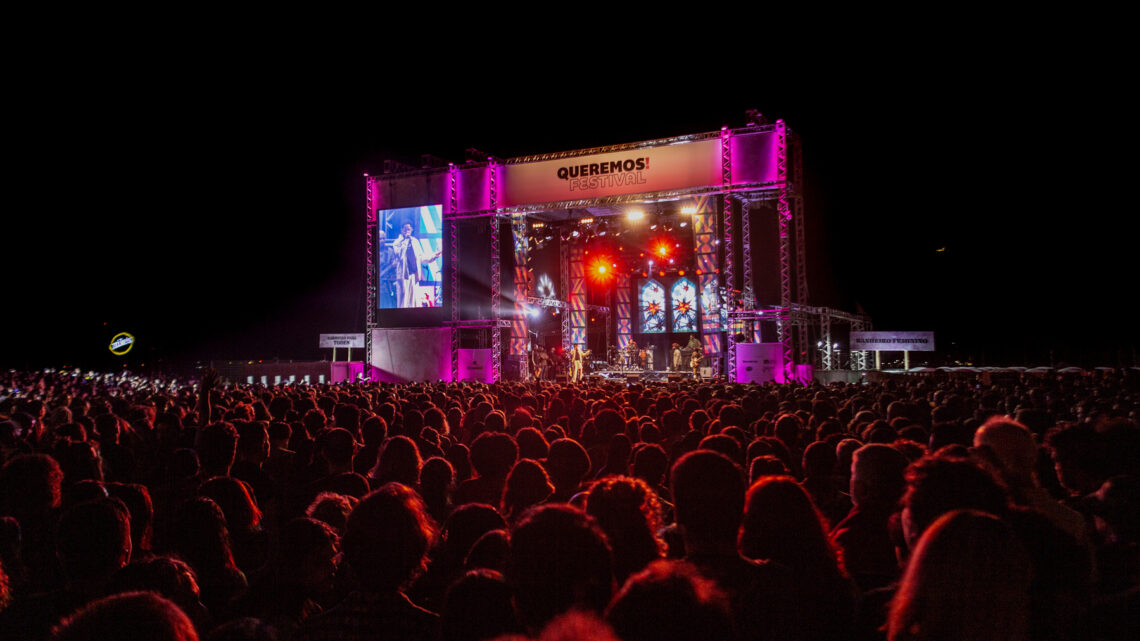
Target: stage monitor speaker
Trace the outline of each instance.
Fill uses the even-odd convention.
[[[625,373],[625,379],[627,384],[631,384],[636,383],[640,381],[640,373]]]
[[[710,379],[714,376],[712,367],[700,367],[700,376],[705,379]]]
[[[667,378],[668,382],[673,383],[679,383],[683,381],[684,375],[680,373],[671,372],[667,374]]]
[[[597,374],[592,374],[587,377],[589,383],[594,384],[598,384],[602,383],[604,379],[601,375]]]
[[[554,381],[559,384],[564,384],[569,382],[568,375],[566,374],[555,374]]]

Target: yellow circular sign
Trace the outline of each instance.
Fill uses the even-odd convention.
[[[122,332],[113,337],[109,347],[110,351],[114,354],[120,356],[124,355],[130,351],[135,342],[135,338],[130,333]]]

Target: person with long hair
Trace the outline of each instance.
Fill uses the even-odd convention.
[[[629,576],[642,570],[653,561],[664,557],[665,543],[658,535],[662,525],[662,508],[657,496],[644,480],[623,476],[611,476],[595,483],[588,494],[586,511],[597,520],[599,525],[606,534],[614,553],[614,572],[618,587],[623,585]]]
[[[1028,555],[1009,527],[995,516],[975,510],[956,510],[942,516],[921,535],[890,608],[887,629],[888,641],[948,640],[963,641],[1021,641],[1028,638],[1029,592],[1031,569]]]
[[[512,523],[530,507],[545,502],[554,492],[554,487],[545,469],[536,461],[529,459],[519,459],[508,474],[504,487],[499,510],[508,523]]]
[[[790,568],[797,577],[797,603],[802,612],[805,638],[831,639],[847,637],[853,621],[855,592],[854,585],[844,569],[840,554],[827,536],[828,526],[805,490],[791,476],[766,476],[754,483],[747,494],[744,515],[738,538],[739,551],[747,558],[776,561]]]
[[[428,553],[436,538],[437,527],[428,514],[422,499],[408,486],[391,482],[372,492],[362,499],[350,515],[341,541],[343,556],[355,589],[335,607],[303,623],[294,638],[300,641],[314,641],[328,639],[433,639],[439,636],[439,616],[414,604],[406,594],[407,586],[426,568]]]

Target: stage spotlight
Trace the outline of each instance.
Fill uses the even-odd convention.
[[[579,220],[579,224],[582,225],[586,225],[593,224],[596,220],[592,217],[584,217]]]
[[[656,248],[656,254],[664,258],[669,256],[670,250],[667,244],[661,243]]]
[[[697,213],[697,208],[694,206],[686,206],[681,208],[681,214],[692,215]]]
[[[650,230],[651,230],[655,231],[658,227],[660,225],[656,222],[655,222],[650,225]]]
[[[678,276],[685,276],[685,270],[679,270],[678,274],[680,275]]]
[[[664,277],[665,275],[665,271],[659,271],[659,275],[660,277]]]
[[[571,231],[570,235],[575,238],[579,238],[581,234],[580,234],[579,230],[576,229]]]
[[[684,220],[679,223],[679,227],[682,228],[683,228],[687,227],[688,223],[688,222]]]
[[[644,211],[640,209],[632,209],[627,212],[627,220],[634,222],[644,219],[645,215]]]
[[[663,224],[663,228],[665,232],[672,232],[673,230],[673,226],[671,221],[667,221]]]
[[[605,236],[609,231],[609,223],[602,221],[604,222],[600,223],[597,229],[597,236],[601,237]]]

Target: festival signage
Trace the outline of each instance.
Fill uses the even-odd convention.
[[[753,383],[760,384],[770,382],[784,382],[782,343],[737,343],[736,348],[736,383]]]
[[[487,383],[494,383],[493,370],[491,366],[492,354],[490,349],[458,349],[458,375],[460,381],[473,381]]]
[[[690,142],[524,163],[502,165],[500,172],[501,179],[500,206],[514,206],[539,203],[598,198],[617,195],[659,192],[722,184],[721,143],[719,137]]]
[[[850,349],[856,351],[866,350],[881,351],[935,351],[934,333],[927,331],[852,331],[850,335]]]
[[[113,337],[109,346],[109,350],[116,356],[121,356],[127,354],[132,348],[135,342],[135,338],[130,334],[126,332],[120,332]]]
[[[320,334],[320,348],[361,348],[365,347],[365,339],[363,333],[351,333],[349,334]]]

